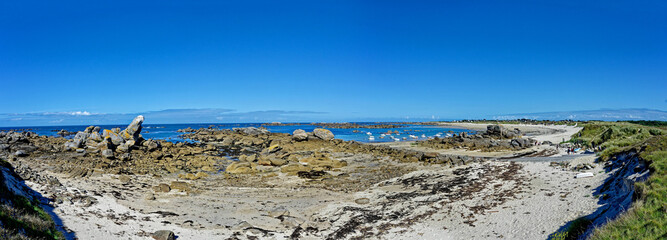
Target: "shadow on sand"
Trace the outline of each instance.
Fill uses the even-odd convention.
[[[1,184],[6,184],[8,188],[13,190],[9,190],[15,193],[28,198],[36,201],[40,203],[40,207],[49,215],[54,222],[56,230],[61,232],[66,240],[72,240],[77,239],[76,233],[67,230],[64,226],[62,220],[54,212],[54,207],[50,205],[51,199],[48,198],[26,185],[24,180],[20,176],[14,172],[14,168],[10,166],[9,167],[1,166],[0,165],[0,169],[4,183],[0,183]]]
[[[616,155],[606,162],[602,163],[596,160],[597,163],[604,164],[606,173],[612,173],[604,182],[603,184],[593,189],[592,195],[598,197],[598,203],[600,206],[596,211],[590,214],[571,221],[562,226],[555,232],[549,235],[549,239],[585,239],[592,234],[594,229],[601,226],[614,219],[630,207],[632,203],[637,197],[634,193],[634,183],[644,181],[649,177],[650,171],[646,162],[639,158],[637,153],[633,152],[629,152]]]

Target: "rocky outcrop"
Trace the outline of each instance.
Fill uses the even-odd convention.
[[[140,135],[144,118],[142,115],[138,115],[140,116],[135,117],[132,122],[128,125],[128,127],[120,132],[120,136],[126,141],[131,141],[129,140],[137,141],[140,137]]]
[[[522,136],[522,135],[521,131],[517,128],[513,130],[506,129],[506,128],[500,125],[488,125],[487,127],[487,131],[483,133],[482,134],[491,138],[498,139],[511,139],[516,138]]]
[[[139,130],[143,118],[137,118],[123,131],[119,128],[102,130],[98,127],[91,126],[80,132],[70,140],[60,137],[52,137],[42,136],[29,132],[0,132],[0,158],[15,159],[28,159],[36,164],[47,164],[52,166],[51,171],[65,174],[71,177],[85,177],[103,173],[114,174],[150,174],[161,175],[167,173],[180,173],[187,177],[194,176],[199,179],[204,176],[206,172],[215,172],[225,167],[219,162],[226,161],[212,145],[192,143],[174,143],[161,140],[142,139]],[[121,132],[125,135],[127,139],[121,138]]]
[[[509,130],[499,125],[487,125],[487,131],[476,134],[467,134],[463,132],[457,135],[451,137],[441,138],[436,138],[424,141],[418,141],[417,144],[424,147],[436,149],[464,148],[470,150],[492,151],[513,150],[519,150],[529,148],[533,146],[537,143],[535,140],[528,138],[522,138],[522,134],[519,129]]]
[[[79,152],[84,152],[80,149],[87,150],[90,152],[100,152],[101,155],[106,158],[113,158],[114,152],[119,154],[128,153],[136,147],[143,146],[147,147],[150,150],[154,150],[160,147],[158,143],[152,140],[146,141],[141,136],[142,123],[144,122],[144,117],[139,115],[123,130],[116,128],[109,130],[110,129],[105,129],[100,133],[101,128],[96,126],[89,126],[84,131],[80,131],[70,140],[64,144],[64,150],[76,150]]]
[[[308,135],[305,130],[300,129],[296,129],[298,130],[293,131],[292,135],[292,139],[296,141],[303,141],[307,140],[308,136]]]
[[[239,133],[243,133],[243,134],[256,136],[257,135],[269,134],[270,132],[265,128],[247,127],[245,128],[233,128],[232,130]]]
[[[261,126],[314,126],[322,128],[350,129],[355,129],[353,128],[362,129],[373,129],[396,128],[401,128],[406,127],[406,123],[397,123],[399,124],[377,122],[375,123],[365,123],[361,124],[357,123],[266,123]],[[415,124],[414,122],[409,124]]]
[[[313,130],[313,134],[317,137],[323,140],[328,141],[333,140],[334,138],[334,134],[329,130],[321,128],[317,128]]]
[[[181,137],[217,146],[239,160],[226,166],[225,172],[231,174],[258,174],[275,172],[278,168],[280,172],[309,179],[318,178],[327,178],[332,176],[325,174],[320,174],[320,171],[336,171],[347,166],[348,162],[334,157],[334,153],[367,154],[381,158],[388,158],[403,162],[423,162],[453,166],[463,165],[473,162],[482,162],[485,158],[422,152],[403,149],[396,149],[386,146],[365,144],[352,141],[344,141],[332,138],[330,131],[324,129],[315,131],[322,133],[318,136],[312,132],[306,132],[302,130],[295,130],[292,135],[281,133],[276,133],[253,135],[249,135],[242,131],[216,130],[202,128],[195,132],[182,135]]]

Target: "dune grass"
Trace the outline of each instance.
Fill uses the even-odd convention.
[[[54,221],[51,218],[39,205],[39,203],[30,200],[23,196],[13,194],[6,186],[4,174],[0,174],[0,239],[64,239],[63,234],[56,230]],[[11,165],[0,158],[0,167],[11,169]]]
[[[585,123],[583,130],[573,136],[572,141],[587,146],[600,146],[604,149],[600,154],[600,159],[604,161],[620,153],[633,151],[639,153],[641,158],[649,164],[651,175],[646,181],[635,184],[635,195],[637,199],[629,210],[614,220],[601,227],[595,229],[590,239],[600,240],[605,239],[667,239],[667,132],[665,128],[665,124],[652,122],[639,124],[628,122],[618,122],[614,123],[604,122]]]

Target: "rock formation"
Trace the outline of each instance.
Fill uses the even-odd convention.
[[[82,151],[80,149],[95,151],[101,151],[101,155],[106,158],[114,158],[114,151],[117,153],[128,153],[136,146],[145,146],[152,150],[159,148],[159,144],[156,142],[151,140],[145,141],[140,135],[144,119],[143,115],[139,115],[122,131],[118,128],[110,129],[104,129],[100,135],[100,127],[94,126],[89,126],[83,131],[79,131],[72,140],[67,141],[64,145],[65,150],[73,150]]]
[[[522,132],[518,129],[510,130],[498,125],[487,125],[487,131],[471,135],[464,132],[461,133],[452,137],[442,138],[438,138],[417,142],[421,146],[437,149],[461,148],[465,148],[469,150],[494,151],[503,150],[518,150],[528,148],[535,145],[536,141],[528,138],[522,138]]]

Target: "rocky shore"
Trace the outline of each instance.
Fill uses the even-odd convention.
[[[524,138],[522,132],[517,128],[510,130],[498,125],[488,125],[486,131],[476,134],[467,134],[464,132],[452,137],[442,138],[436,138],[418,142],[418,145],[431,148],[438,149],[463,148],[470,150],[492,151],[513,150],[520,150],[532,147],[538,144],[536,140],[529,138]],[[546,144],[551,144],[550,142],[546,142]]]
[[[240,128],[229,130],[209,128],[185,130],[182,137],[191,143],[175,143],[158,140],[144,139],[141,135],[143,117],[137,117],[124,129],[102,129],[92,126],[76,134],[72,139],[38,136],[28,132],[0,132],[0,158],[7,159],[29,186],[42,194],[56,215],[60,217],[67,236],[83,239],[129,238],[134,239],[168,239],[170,235],[189,239],[221,238],[226,239],[288,238],[297,239],[419,238],[423,239],[496,238],[544,237],[579,215],[592,213],[597,206],[593,198],[585,197],[587,185],[599,186],[606,175],[598,174],[592,178],[571,180],[578,171],[593,171],[600,167],[591,160],[576,160],[593,169],[563,167],[542,162],[510,162],[498,157],[475,156],[464,152],[446,153],[424,146],[403,148],[338,140],[329,130],[318,128],[311,132],[297,130],[290,134],[272,133],[262,128]],[[491,126],[477,137],[464,135],[450,138],[464,141],[509,141],[526,139],[525,147],[503,149],[502,156],[513,156],[521,151],[537,151],[533,141],[519,131]],[[518,217],[517,212],[533,221],[543,221],[549,212],[560,217],[541,225],[539,233],[526,229],[513,233],[508,225],[490,220],[501,217],[511,219]],[[568,205],[573,212],[559,213],[556,207],[541,210],[532,204],[536,196],[541,196],[539,201],[550,202],[555,206]],[[582,188],[578,193],[566,193],[568,188]],[[463,234],[474,229],[474,234]]]
[[[354,128],[367,129],[373,129],[396,128],[401,128],[405,127],[405,124],[383,123],[377,122],[375,123],[365,123],[361,124],[357,123],[266,123],[261,126],[315,126],[321,128],[329,128],[350,129]]]

